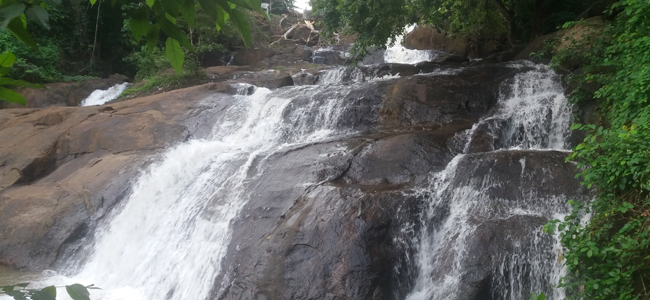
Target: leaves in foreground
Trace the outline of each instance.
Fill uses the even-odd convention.
[[[56,300],[57,292],[57,287],[52,285],[41,289],[27,289],[28,283],[21,283],[13,285],[5,286],[0,286],[0,295],[5,294],[11,297],[15,300]],[[89,289],[100,289],[92,285],[85,286],[80,284],[74,284],[65,286],[66,291],[73,300],[90,300],[90,296]]]

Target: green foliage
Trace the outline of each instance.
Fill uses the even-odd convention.
[[[32,84],[22,80],[15,80],[4,76],[9,73],[10,69],[15,63],[17,59],[13,53],[9,52],[6,52],[0,55],[0,99],[8,102],[17,103],[25,106],[26,102],[25,97],[7,87],[42,87],[36,84]]]
[[[538,295],[534,294],[532,294],[530,299],[528,300],[546,300],[546,297],[544,293],[542,293]]]
[[[511,44],[524,42],[554,29],[563,22],[570,20],[597,0],[380,0],[376,1],[352,0],[311,0],[314,13],[320,17],[325,33],[330,35],[340,31],[360,34],[353,50],[361,57],[367,54],[367,47],[384,47],[387,41],[402,33],[405,26],[415,23],[429,24],[439,29],[467,39],[473,45],[481,44],[485,40],[499,40],[507,37]]]
[[[0,286],[0,295],[5,294],[16,300],[56,300],[57,294],[57,286],[50,286],[40,289],[27,289],[28,283],[22,283],[8,286]],[[78,284],[64,286],[69,297],[74,300],[90,300],[88,289],[99,289],[93,285],[85,286]]]
[[[583,184],[597,191],[596,199],[591,203],[570,202],[574,207],[573,213],[562,222],[556,220],[546,226],[545,231],[550,232],[559,228],[566,252],[564,256],[569,275],[561,280],[560,287],[566,287],[571,299],[650,299],[650,212],[650,106],[648,102],[650,95],[650,33],[650,4],[644,0],[621,0],[612,7],[612,13],[619,12],[614,23],[606,31],[607,38],[600,39],[596,45],[585,54],[584,76],[574,79],[583,84],[596,84],[601,87],[592,95],[601,105],[601,111],[606,120],[603,124],[574,124],[573,129],[588,131],[589,135],[574,150],[569,159],[576,161],[583,171],[579,174],[583,179]],[[590,99],[586,93],[574,93],[573,101],[584,101]],[[581,220],[585,214],[590,214],[591,220],[585,224]]]

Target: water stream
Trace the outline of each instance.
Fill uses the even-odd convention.
[[[421,221],[428,230],[424,230],[418,238],[417,277],[414,289],[407,296],[406,300],[434,300],[459,299],[458,292],[466,288],[463,281],[472,274],[468,272],[468,262],[476,259],[469,246],[485,224],[499,220],[508,222],[513,218],[562,218],[568,211],[566,197],[551,197],[524,191],[524,196],[516,201],[494,198],[490,193],[494,188],[501,189],[501,182],[492,178],[478,178],[471,180],[470,184],[458,184],[457,166],[466,160],[469,147],[479,133],[488,134],[498,143],[495,151],[537,150],[542,151],[556,150],[565,151],[571,149],[568,144],[571,110],[564,95],[560,77],[547,67],[538,65],[535,70],[517,75],[512,83],[502,86],[497,111],[491,116],[484,118],[471,129],[461,134],[466,144],[464,152],[457,155],[444,170],[432,176],[428,185],[415,191],[429,200],[429,207],[422,213]],[[485,283],[490,295],[484,295],[485,299],[515,300],[528,299],[531,293],[545,292],[547,299],[563,299],[563,290],[551,288],[564,275],[564,269],[558,257],[561,247],[558,241],[541,232],[540,227],[527,228],[529,237],[517,240],[512,246],[519,249],[516,255],[493,256],[491,282]],[[521,177],[527,177],[526,158],[519,160],[521,167]],[[441,211],[448,215],[440,220]],[[500,232],[507,236],[509,232]]]
[[[116,99],[128,88],[130,84],[125,82],[123,83],[117,84],[105,90],[96,90],[92,92],[89,96],[80,103],[80,106],[87,106],[102,105],[108,102]]]

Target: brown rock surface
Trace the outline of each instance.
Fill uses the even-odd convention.
[[[44,88],[40,89],[30,88],[20,89],[19,91],[25,98],[27,103],[26,108],[44,108],[56,106],[78,106],[82,100],[89,96],[92,92],[98,89],[107,89],[119,83],[125,82],[124,76],[117,74],[105,79],[91,79],[78,82],[66,82],[46,84]],[[0,101],[0,109],[5,108],[24,108],[21,105]]]
[[[229,98],[226,94],[200,101],[215,93],[205,85],[117,103],[109,106],[77,107],[55,107],[47,109],[12,109],[0,110],[0,177],[0,264],[21,268],[37,268],[52,265],[63,245],[76,239],[75,235],[86,227],[88,220],[100,210],[108,208],[128,191],[128,174],[135,172],[147,162],[145,158],[151,156],[168,145],[187,139],[195,129],[184,123],[190,118],[196,123],[197,116]],[[200,124],[193,124],[196,129]]]

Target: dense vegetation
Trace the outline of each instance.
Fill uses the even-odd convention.
[[[582,86],[574,91],[573,100],[577,102],[596,101],[600,104],[602,119],[599,124],[574,124],[573,129],[587,130],[590,134],[575,149],[570,159],[579,162],[578,166],[585,169],[581,174],[584,184],[596,190],[595,200],[589,203],[571,202],[575,208],[574,213],[561,222],[556,221],[545,227],[550,232],[557,224],[562,234],[562,242],[567,250],[564,256],[569,273],[562,281],[560,286],[566,287],[571,299],[650,299],[650,105],[648,101],[650,93],[650,4],[644,0],[621,0],[612,6],[608,13],[615,19],[607,28],[603,37],[595,41],[590,51],[584,52],[567,49],[585,62],[582,73],[572,77]],[[581,220],[585,214],[590,214],[591,220],[585,224]],[[588,87],[598,85],[595,92]]]
[[[415,23],[432,25],[441,30],[467,38],[474,44],[479,44],[484,40],[498,40],[510,45],[527,42],[532,38],[555,30],[565,22],[574,20],[582,11],[596,1],[592,0],[377,0],[373,1],[357,0],[311,0],[313,11],[322,18],[325,33],[333,34],[340,31],[359,34],[354,50],[361,56],[366,55],[369,47],[383,48],[389,39],[401,34],[407,25]]]
[[[179,73],[183,70],[196,75],[201,66],[213,65],[233,48],[250,45],[255,25],[253,11],[266,15],[261,8],[261,0],[189,0],[182,1],[156,0],[137,1],[131,0],[46,0],[42,1],[2,0],[0,4],[0,53],[7,55],[0,72],[0,99],[23,103],[24,99],[5,87],[28,86],[27,82],[40,83],[79,80],[89,77],[104,77],[114,73],[121,73],[137,79],[149,78],[166,69],[173,68]],[[287,13],[293,6],[293,0],[272,0],[272,13]]]

